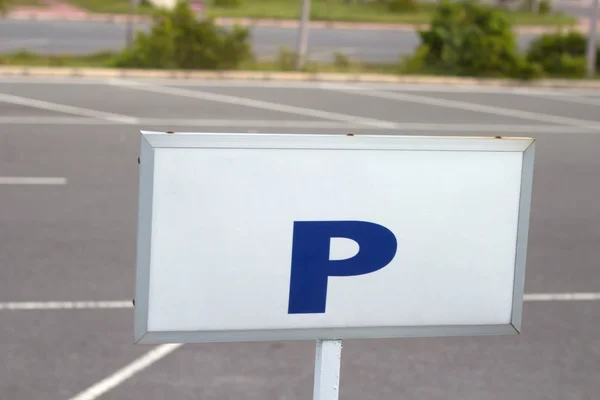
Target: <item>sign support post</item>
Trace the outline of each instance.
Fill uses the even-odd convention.
[[[315,371],[314,382],[314,391],[313,400],[339,400],[339,388],[342,344],[342,340],[317,340],[316,345]]]

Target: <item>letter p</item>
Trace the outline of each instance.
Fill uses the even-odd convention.
[[[294,225],[288,314],[324,313],[326,308],[326,301],[328,277],[333,276],[353,276],[366,274],[377,271],[389,264],[394,257],[397,249],[397,242],[393,233],[388,229],[378,224],[361,221],[295,221]],[[351,258],[342,260],[330,260],[330,244],[333,237],[352,239],[359,244],[359,252]]]

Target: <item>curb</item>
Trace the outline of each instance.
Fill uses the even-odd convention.
[[[0,77],[53,77],[76,78],[117,78],[166,79],[235,80],[290,81],[302,82],[355,83],[417,84],[434,85],[480,86],[511,87],[552,88],[583,89],[600,89],[600,81],[551,79],[545,79],[527,82],[507,79],[496,79],[432,76],[405,75],[401,76],[378,74],[326,73],[270,72],[248,71],[208,71],[118,69],[96,68],[10,67],[0,67]]]
[[[138,23],[150,21],[150,17],[139,15],[130,16],[121,14],[79,14],[69,15],[48,13],[22,12],[17,12],[6,17],[6,19],[15,20],[42,21],[82,21],[116,23],[122,23],[130,21]],[[381,23],[326,21],[311,21],[309,25],[311,29],[337,29],[383,31],[396,31],[409,32],[427,28],[429,24]],[[218,17],[214,19],[217,25],[228,26],[236,24],[246,27],[297,28],[300,24],[295,20],[286,20]],[[513,26],[514,31],[518,33],[542,34],[556,32],[559,26]],[[565,28],[582,32],[586,31],[584,26],[580,23],[572,25],[565,25]]]

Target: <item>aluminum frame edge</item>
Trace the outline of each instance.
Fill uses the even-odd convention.
[[[526,270],[528,246],[533,185],[533,176],[535,156],[535,140],[533,140],[529,147],[524,150],[522,158],[521,184],[520,189],[519,209],[517,229],[517,234],[515,258],[515,272],[513,290],[513,304],[510,322],[517,332],[521,333],[524,297]]]
[[[134,343],[141,343],[148,330],[149,287],[152,232],[153,198],[154,154],[154,148],[144,135],[142,130],[140,138],[140,160],[138,178],[138,211],[137,230],[135,288],[134,325],[134,333],[133,335]]]

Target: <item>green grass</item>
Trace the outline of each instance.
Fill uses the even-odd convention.
[[[396,23],[421,24],[429,23],[435,4],[422,4],[417,12],[397,13],[391,13],[382,4],[373,3],[348,5],[341,0],[313,0],[311,8],[311,19],[317,21],[340,21],[363,22]],[[217,17],[239,17],[285,19],[298,19],[300,15],[300,1],[290,0],[244,0],[240,8],[227,8],[212,6],[207,7],[207,15]],[[512,24],[541,25],[570,24],[576,23],[576,19],[562,14],[551,14],[543,15],[520,12],[505,12]]]
[[[0,54],[0,66],[15,66],[58,67],[110,67],[115,55],[109,52],[104,52],[87,55],[46,55],[33,53],[25,51],[18,51],[16,52]]]
[[[42,4],[37,0],[0,0],[0,16],[2,16],[6,13],[10,12],[12,8],[20,6],[39,6]]]
[[[116,53],[103,52],[86,55],[46,55],[20,51],[11,53],[0,53],[0,66],[58,67],[91,68],[113,68]],[[447,72],[429,69],[425,69],[417,73],[403,69],[402,65],[365,63],[358,61],[352,61],[343,55],[336,57],[338,61],[333,63],[313,62],[308,62],[303,72],[338,73],[351,73],[372,74],[448,76]],[[239,66],[238,70],[263,72],[278,71],[293,71],[293,60],[284,50],[273,60],[248,61]],[[600,74],[593,78],[600,79]]]
[[[45,5],[39,0],[12,0],[8,3],[12,6],[40,6]],[[2,0],[0,0],[1,3]]]
[[[311,19],[317,21],[334,21],[419,24],[429,23],[435,4],[422,4],[417,12],[397,13],[391,13],[382,5],[377,3],[355,4],[348,5],[342,0],[312,0],[311,13]],[[299,19],[301,7],[301,0],[242,0],[242,5],[236,8],[219,7],[212,5],[212,1],[207,1],[206,15],[212,17],[223,17],[269,19]],[[516,25],[571,25],[577,23],[577,18],[561,13],[538,14],[518,11],[505,11],[506,15],[511,22]],[[95,12],[104,13],[129,13],[129,0],[70,0],[71,3]],[[144,15],[150,11],[149,7],[142,6],[135,11]]]
[[[307,62],[302,72],[338,73],[352,73],[375,74],[388,74],[392,75],[397,74],[397,70],[396,66],[391,64],[359,63],[353,63],[346,65],[336,65],[335,63],[313,62]],[[264,60],[260,61],[243,63],[239,69],[249,71],[280,72],[296,72],[292,65],[284,65],[279,61],[276,60],[270,61]]]
[[[108,68],[113,67],[116,53],[107,52],[103,52],[86,55],[49,55],[39,54],[23,51],[8,53],[0,53],[0,66],[21,66],[44,67],[76,67],[81,68],[85,67]],[[368,64],[353,62],[342,65],[323,63],[309,62],[306,66],[306,72],[344,72],[367,73],[395,73],[396,69],[394,65],[378,64]],[[286,65],[279,60],[260,60],[256,61],[248,61],[239,66],[239,70],[262,71],[280,71],[291,70],[290,65]]]
[[[129,13],[131,0],[67,0],[71,4],[95,13],[120,14]],[[151,12],[151,8],[143,5],[136,8],[135,12],[139,14],[146,14]]]

